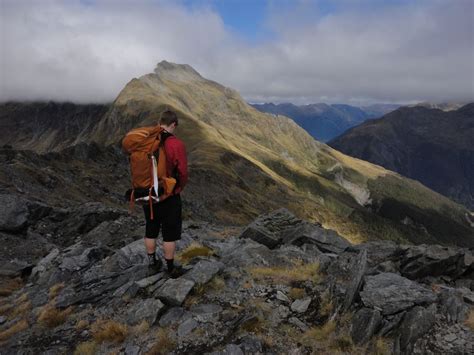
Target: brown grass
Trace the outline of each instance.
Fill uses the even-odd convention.
[[[55,298],[65,286],[65,284],[63,283],[58,283],[54,285],[49,289],[49,296],[50,300]]]
[[[18,316],[22,316],[28,313],[31,309],[31,302],[29,301],[25,301],[12,309],[12,310],[9,314],[9,318],[12,319]]]
[[[156,342],[146,355],[158,355],[167,354],[172,351],[176,347],[176,343],[171,336],[171,332],[166,328],[160,328],[157,333],[157,338]]]
[[[21,278],[17,276],[17,278],[10,279],[12,278],[2,278],[0,282],[0,297],[5,297],[9,296],[15,292],[16,291],[22,288],[24,284]]]
[[[22,331],[28,328],[29,326],[28,322],[24,319],[22,319],[14,324],[9,328],[5,330],[0,332],[0,341],[4,341],[10,339],[13,335]]]
[[[81,331],[85,329],[89,326],[89,322],[83,319],[77,322],[75,328],[77,331]]]
[[[135,335],[138,335],[143,334],[149,330],[150,326],[148,322],[149,321],[143,320],[142,322],[136,325],[131,328],[131,333]]]
[[[186,248],[176,255],[176,259],[184,265],[188,264],[193,258],[200,256],[206,257],[211,256],[215,253],[214,252],[213,250],[198,243],[194,242],[193,242]]]
[[[38,319],[39,323],[44,325],[50,328],[53,328],[60,325],[64,323],[72,312],[74,308],[70,307],[63,310],[59,309],[55,307],[51,304],[46,304],[41,310],[39,314]]]
[[[473,332],[474,330],[474,309],[471,309],[465,321],[466,326],[468,326]]]
[[[301,336],[300,341],[303,345],[308,346],[314,349],[316,349],[321,342],[326,341],[333,335],[336,329],[336,324],[334,321],[330,321],[319,327],[313,327],[309,329],[303,334]]]
[[[77,346],[73,354],[76,355],[94,355],[96,352],[97,344],[93,341],[86,341],[88,342],[83,342],[77,345]]]
[[[226,285],[225,286],[225,282],[223,278],[219,276],[214,276],[209,282],[207,285],[208,288],[214,291],[220,291],[224,289]]]
[[[289,297],[294,300],[304,298],[306,294],[305,290],[301,288],[291,288],[288,294]]]
[[[121,343],[125,340],[127,336],[129,331],[127,326],[118,322],[111,320],[99,320],[93,324],[91,328],[91,332],[94,339],[97,343],[101,343],[105,341],[116,343]]]
[[[289,285],[295,282],[311,281],[318,282],[320,277],[319,270],[319,263],[309,263],[305,264],[301,261],[297,260],[292,266],[286,267],[255,267],[248,269],[248,270],[254,279],[264,281],[264,280],[276,283]]]
[[[350,336],[346,335],[342,335],[337,337],[332,340],[329,347],[334,350],[338,350],[347,353],[352,353],[353,348],[354,350],[354,345]]]
[[[329,292],[324,292],[321,296],[320,312],[319,312],[321,316],[331,316],[329,315],[333,312],[334,306],[334,305],[330,296]]]
[[[387,355],[391,353],[388,342],[382,337],[376,337],[374,340],[374,347],[373,351],[374,355]]]

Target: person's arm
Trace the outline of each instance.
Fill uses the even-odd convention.
[[[187,156],[185,146],[180,140],[176,139],[168,140],[167,139],[166,143],[170,142],[166,147],[168,157],[171,161],[173,167],[178,174],[178,181],[177,185],[175,189],[175,193],[180,193],[184,188],[188,181]]]

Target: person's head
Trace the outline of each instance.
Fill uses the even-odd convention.
[[[162,112],[159,123],[162,128],[171,133],[173,133],[173,132],[178,125],[178,118],[175,112],[170,110],[165,110],[167,111]]]

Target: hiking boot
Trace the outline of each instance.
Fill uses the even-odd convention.
[[[180,277],[186,273],[186,270],[180,265],[174,265],[174,266],[171,271],[167,270],[166,272],[169,276],[171,278],[175,279]]]
[[[160,259],[156,259],[152,261],[151,259],[149,262],[148,267],[150,274],[154,274],[159,272],[162,268],[163,264],[161,260]]]

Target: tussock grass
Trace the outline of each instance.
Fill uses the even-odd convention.
[[[150,326],[148,322],[149,321],[143,320],[142,322],[136,325],[131,328],[131,333],[135,335],[138,335],[143,334],[149,330]]]
[[[12,319],[18,316],[22,316],[26,314],[31,310],[32,306],[31,307],[31,302],[27,300],[27,301],[24,302],[13,308],[9,314],[9,318]]]
[[[311,281],[318,282],[320,278],[319,269],[319,263],[309,263],[305,264],[300,261],[296,261],[293,266],[281,267],[255,267],[248,269],[253,278],[257,280],[267,280],[276,283],[289,285],[295,282]]]
[[[91,328],[91,332],[94,339],[97,343],[101,343],[105,341],[116,343],[122,343],[126,338],[129,332],[127,325],[122,324],[118,322],[111,320],[99,320],[93,324]]]
[[[225,286],[225,282],[223,278],[219,276],[214,276],[209,282],[207,285],[207,287],[214,291],[219,291],[224,289],[226,285]]]
[[[49,303],[42,308],[38,316],[38,322],[50,328],[56,327],[64,323],[72,312],[74,308],[70,307],[63,310],[59,309],[55,307]]]
[[[300,336],[300,341],[303,345],[313,348],[311,349],[315,349],[318,347],[318,343],[320,343],[329,339],[331,335],[333,335],[336,329],[336,321],[329,321],[322,326],[318,327],[313,327],[309,329],[304,333]]]
[[[65,284],[63,283],[58,283],[54,285],[49,289],[49,299],[53,299],[58,296],[58,295],[60,292],[65,286]]]
[[[321,301],[319,313],[322,317],[323,316],[329,317],[333,311],[334,307],[334,305],[330,296],[329,292],[325,291],[321,296]]]
[[[304,298],[306,294],[305,290],[301,288],[291,288],[288,294],[289,297],[294,300]]]
[[[85,329],[89,326],[89,322],[85,320],[82,319],[77,322],[75,328],[77,331],[81,331]]]
[[[214,252],[213,250],[207,247],[195,242],[193,242],[186,248],[182,251],[176,255],[176,259],[180,262],[185,265],[189,263],[193,258],[201,256],[206,257],[211,256],[215,253]]]
[[[147,353],[146,355],[158,355],[167,354],[173,350],[176,346],[175,340],[171,337],[171,333],[168,328],[160,328],[157,333],[156,338],[156,342],[153,346]]]
[[[465,323],[473,332],[474,330],[474,309],[471,309],[468,314],[467,319],[466,317]]]
[[[350,336],[346,335],[341,335],[331,340],[329,347],[332,349],[341,351],[347,353],[352,353],[353,348],[354,350],[354,345]]]
[[[77,346],[73,354],[76,355],[94,355],[96,352],[97,344],[93,341],[86,341],[88,342],[83,342],[77,345]]]
[[[14,335],[28,328],[30,326],[29,325],[26,319],[22,319],[14,324],[9,328],[5,330],[0,332],[0,343],[9,339]]]
[[[391,353],[389,345],[387,341],[382,337],[376,337],[374,340],[374,347],[373,351],[374,355],[387,355]]]
[[[12,278],[2,278],[0,281],[0,297],[7,297],[14,293],[16,291],[22,288],[24,284],[21,278],[17,276],[17,278],[10,279]]]
[[[260,334],[265,330],[267,322],[260,316],[255,316],[244,322],[240,325],[240,329],[244,331],[251,332],[258,334]]]

